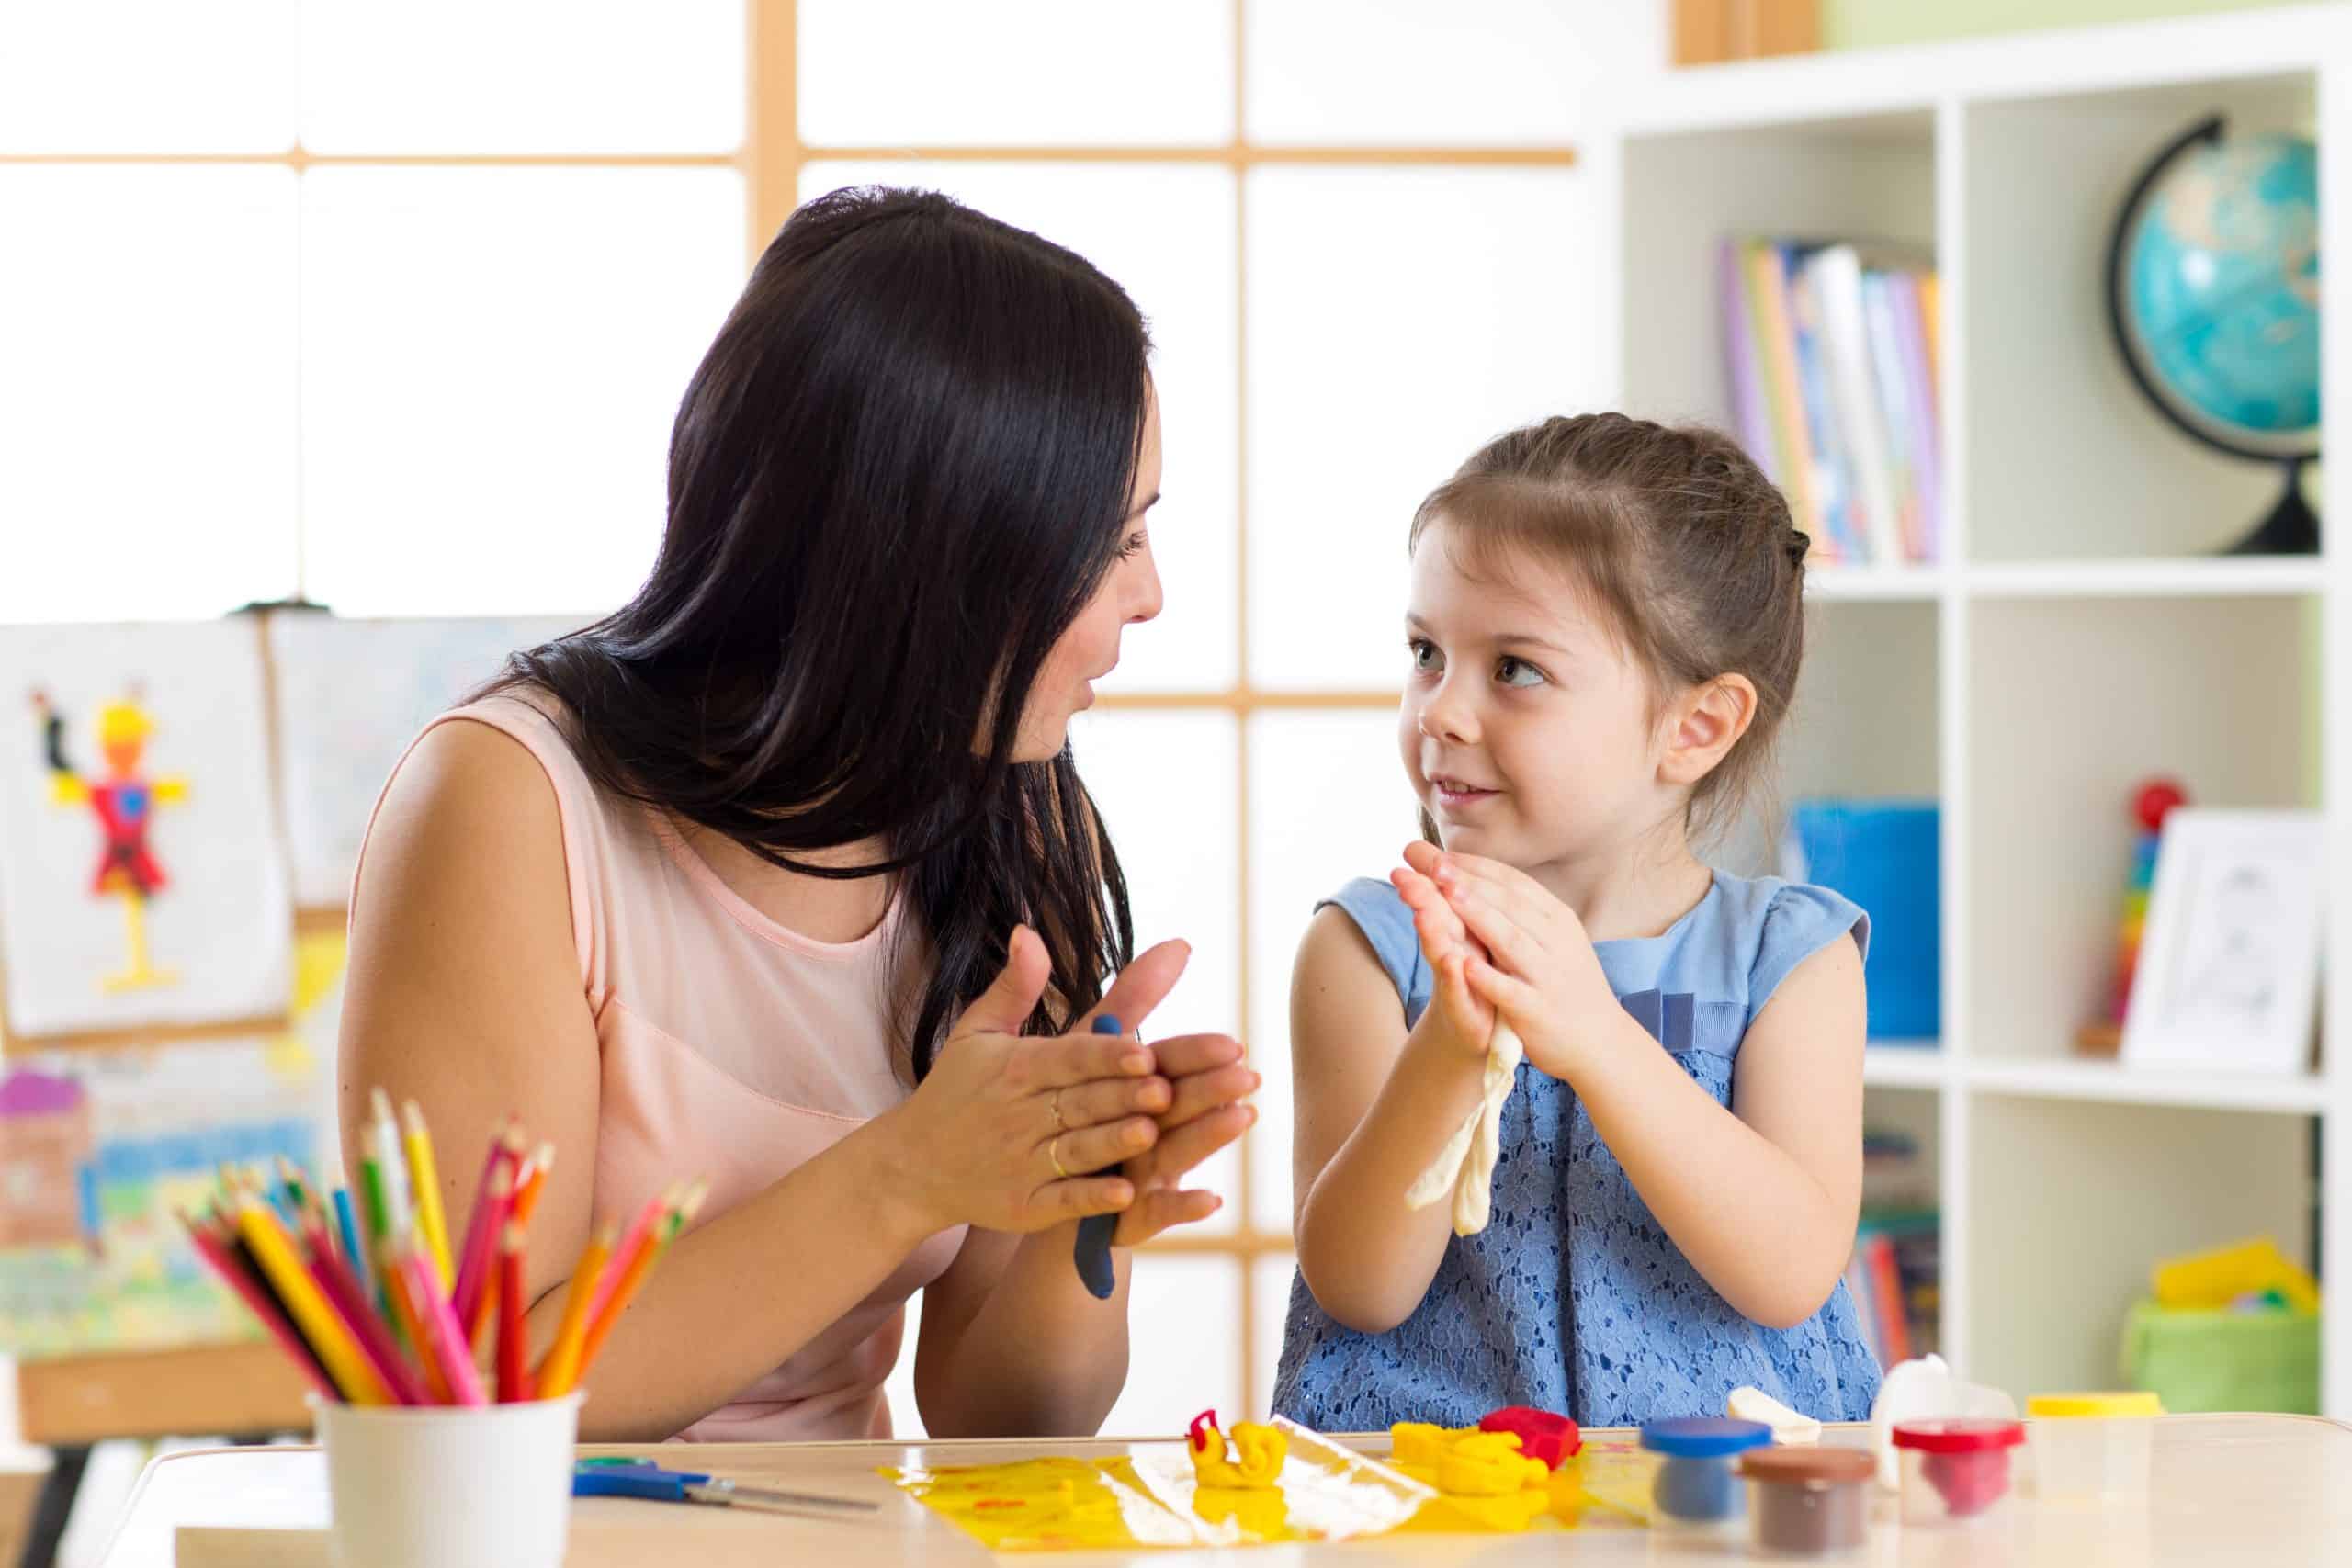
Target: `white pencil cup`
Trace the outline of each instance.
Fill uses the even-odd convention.
[[[565,1551],[581,1392],[557,1399],[478,1407],[361,1407],[311,1399],[317,1431],[326,1455],[333,1513],[329,1548],[335,1568],[560,1568]]]

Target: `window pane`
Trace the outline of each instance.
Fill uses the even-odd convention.
[[[0,250],[0,534],[8,547],[0,578],[0,621],[201,617],[294,588],[296,345],[296,177],[286,168],[23,166],[0,170],[0,204],[12,237]]]
[[[19,152],[268,152],[288,150],[295,141],[297,28],[292,0],[0,0],[0,150]]]
[[[1252,1135],[1251,1215],[1256,1229],[1279,1233],[1288,1230],[1292,1210],[1292,1125],[1288,1001],[1294,959],[1317,904],[1356,876],[1385,877],[1416,831],[1413,803],[1398,757],[1394,713],[1370,711],[1261,712],[1250,720],[1251,1043],[1253,1055],[1267,1082],[1258,1097],[1261,1118]]]
[[[1288,1253],[1258,1258],[1252,1264],[1254,1343],[1250,1394],[1253,1418],[1262,1418],[1270,1413],[1295,1264],[1295,1257]]]
[[[663,526],[668,432],[684,387],[741,285],[744,240],[741,178],[728,170],[451,169],[315,168],[305,178],[302,245],[304,496],[311,594],[346,615],[595,614],[623,601],[649,570]]]
[[[1186,1032],[1223,1032],[1245,1039],[1239,1010],[1237,924],[1239,904],[1238,731],[1235,719],[1226,712],[1148,713],[1096,711],[1080,715],[1073,724],[1073,744],[1083,778],[1103,815],[1128,885],[1138,953],[1163,940],[1181,937],[1193,946],[1184,976],[1165,1004],[1142,1024],[1148,1039]],[[1185,1184],[1217,1191],[1227,1205],[1210,1219],[1182,1230],[1187,1235],[1231,1232],[1242,1219],[1237,1145],[1206,1161]]]
[[[1555,0],[1458,0],[1439,7],[1420,0],[1250,0],[1248,6],[1248,133],[1254,142],[1378,145],[1565,144],[1588,122],[1586,104],[1602,70],[1628,67],[1656,68],[1665,58],[1659,7],[1594,3],[1568,6]]]
[[[803,140],[811,146],[1176,145],[1227,142],[1235,128],[1231,0],[1160,0],[1147,6],[1090,0],[800,0],[798,6],[798,116]]]
[[[744,139],[746,83],[744,0],[511,0],[485,6],[478,0],[306,0],[302,19],[302,142],[315,152],[735,152]]]
[[[1136,1253],[1130,1292],[1130,1362],[1126,1387],[1100,1429],[1104,1437],[1168,1438],[1178,1436],[1202,1409],[1215,1407],[1228,1424],[1242,1406],[1240,1260],[1235,1258],[1146,1252]]]
[[[1107,691],[1224,690],[1237,675],[1236,529],[1238,415],[1236,205],[1232,172],[1221,167],[1182,166],[830,162],[806,167],[800,193],[805,199],[852,184],[910,185],[935,189],[1080,253],[1127,290],[1152,326],[1154,378],[1160,400],[1164,449],[1163,500],[1149,528],[1167,606],[1157,622],[1126,633],[1119,669],[1102,687]]]
[[[1579,408],[1604,381],[1594,299],[1600,239],[1589,182],[1568,171],[1276,167],[1250,174],[1247,267],[1250,394],[1249,536],[1251,606],[1252,682],[1267,688],[1389,688],[1401,682],[1406,533],[1414,507],[1485,439],[1517,423]]]

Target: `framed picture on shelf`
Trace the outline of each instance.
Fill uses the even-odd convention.
[[[2324,859],[2323,818],[2315,812],[2180,809],[2165,817],[2140,962],[2134,976],[2120,1054],[2127,1065],[2295,1074],[2308,1069],[2316,1006]]]

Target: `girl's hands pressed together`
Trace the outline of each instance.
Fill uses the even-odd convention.
[[[1437,1017],[1448,1041],[1468,1055],[1484,1055],[1489,1047],[1495,1019],[1495,1008],[1470,987],[1466,968],[1473,960],[1488,961],[1486,947],[1473,939],[1459,915],[1427,874],[1408,865],[1393,872],[1390,879],[1414,914],[1416,933],[1434,979],[1430,1011]]]
[[[1473,953],[1462,962],[1469,989],[1519,1033],[1530,1061],[1551,1077],[1573,1083],[1626,1018],[1580,919],[1573,910],[1528,874],[1493,859],[1444,852],[1424,842],[1415,842],[1405,852],[1411,868],[1432,884],[1484,954]]]

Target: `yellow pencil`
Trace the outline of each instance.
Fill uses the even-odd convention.
[[[600,1275],[616,1244],[617,1231],[608,1224],[597,1232],[579,1259],[572,1273],[557,1336],[532,1381],[538,1399],[553,1399],[569,1393],[577,1375],[589,1312]]]
[[[413,1099],[403,1104],[404,1145],[413,1183],[418,1220],[444,1292],[449,1289],[453,1276],[443,1202],[432,1144],[420,1107]]]
[[[363,1405],[392,1404],[397,1402],[313,1280],[276,1214],[265,1204],[241,1192],[235,1208],[238,1231],[289,1313],[349,1403]]]

